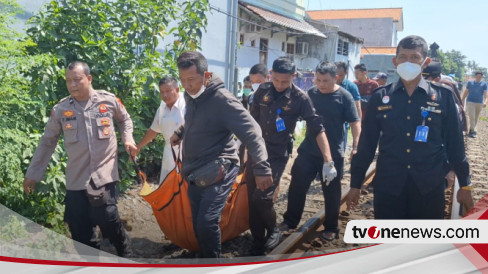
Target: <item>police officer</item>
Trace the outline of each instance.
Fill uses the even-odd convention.
[[[273,180],[271,184],[261,184],[254,180],[252,168],[246,168],[246,175],[245,179],[248,186],[249,204],[249,216],[250,228],[254,242],[253,255],[262,255],[267,250],[274,248],[280,242],[280,231],[276,225],[276,213],[273,207],[275,192],[279,185],[280,179],[293,148],[293,133],[299,116],[306,121],[308,134],[316,139],[323,160],[322,173],[324,180],[330,181],[336,177],[336,172],[323,126],[313,107],[311,100],[306,94],[292,83],[296,73],[296,66],[288,57],[280,57],[273,62],[271,81],[261,84],[255,93],[253,102],[251,106],[251,114],[261,127],[268,154],[268,161],[271,166]]]
[[[34,189],[36,182],[42,180],[46,169],[61,134],[64,134],[64,144],[68,157],[66,172],[65,220],[68,224],[73,240],[95,248],[99,248],[99,244],[93,236],[95,226],[98,225],[103,236],[109,239],[116,249],[119,256],[127,257],[131,256],[130,240],[121,223],[116,205],[115,186],[119,179],[117,153],[118,148],[116,134],[114,128],[114,121],[118,122],[119,128],[126,151],[135,154],[137,149],[132,136],[133,125],[129,115],[119,99],[112,94],[102,90],[94,90],[91,85],[92,79],[89,67],[86,63],[78,61],[69,64],[66,71],[66,83],[70,96],[63,99],[52,109],[51,116],[24,178],[24,192],[29,195]],[[76,245],[80,254],[86,254],[87,250],[82,246]]]
[[[433,59],[428,65],[422,72],[422,75],[425,80],[430,81],[437,83],[450,90],[454,97],[455,102],[458,109],[459,115],[460,120],[461,118],[461,123],[463,131],[467,131],[467,123],[464,109],[462,101],[461,95],[457,87],[457,84],[448,79],[443,77],[444,75],[441,74],[441,63]]]
[[[377,89],[371,98],[363,124],[357,154],[352,158],[351,173],[351,189],[347,197],[348,209],[358,203],[361,186],[368,168],[374,156],[379,140],[379,152],[374,180],[374,210],[376,219],[443,219],[445,198],[444,191],[444,179],[450,168],[456,173],[461,187],[457,194],[458,202],[466,204],[472,203],[469,169],[465,151],[461,126],[452,93],[444,87],[425,81],[421,75],[422,69],[428,65],[431,59],[427,57],[427,43],[422,37],[412,35],[406,37],[399,42],[393,62],[400,77],[400,81]]]

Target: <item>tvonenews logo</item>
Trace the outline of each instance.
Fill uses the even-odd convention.
[[[348,222],[345,233],[344,240],[347,243],[488,243],[488,220],[353,220]]]

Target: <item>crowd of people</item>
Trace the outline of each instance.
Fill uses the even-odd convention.
[[[305,92],[292,83],[297,71],[294,61],[286,57],[275,59],[270,70],[263,64],[253,65],[244,81],[242,102],[229,92],[217,74],[208,71],[207,59],[197,51],[184,52],[177,59],[179,81],[185,92],[179,93],[178,78],[163,76],[158,85],[162,101],[150,128],[137,145],[132,136],[132,121],[121,101],[108,91],[92,89],[89,65],[80,61],[70,63],[66,70],[66,84],[70,94],[55,106],[24,179],[24,189],[27,194],[32,192],[36,182],[41,180],[60,136],[64,135],[64,144],[68,155],[65,218],[74,240],[95,248],[100,246],[92,237],[95,226],[99,226],[104,237],[110,239],[120,256],[131,257],[130,239],[121,224],[116,205],[115,186],[119,179],[117,163],[117,141],[114,125],[116,120],[127,153],[135,156],[160,133],[166,141],[159,184],[175,165],[171,146],[181,146],[182,173],[187,182],[194,230],[199,246],[199,258],[220,258],[221,251],[220,215],[238,173],[243,172],[248,191],[250,229],[253,241],[252,255],[263,255],[279,244],[282,232],[296,228],[302,216],[308,190],[313,180],[319,178],[325,201],[326,218],[321,238],[329,242],[339,237],[338,219],[348,131],[352,133],[350,190],[346,198],[348,209],[357,206],[365,174],[378,150],[374,181],[374,213],[376,219],[443,219],[446,181],[452,182],[455,175],[460,185],[457,200],[469,208],[473,204],[469,167],[465,153],[463,130],[471,137],[476,137],[476,124],[480,110],[487,105],[487,85],[479,72],[461,95],[454,86],[441,79],[439,63],[428,58],[427,43],[423,38],[411,35],[399,41],[393,63],[400,78],[397,82],[387,83],[387,74],[379,73],[371,80],[363,63],[354,66],[355,82],[347,79],[347,64],[322,61],[315,69],[315,86]],[[298,120],[307,121],[305,138],[298,148],[298,154],[292,166],[286,213],[278,225],[274,203],[280,180],[293,149],[293,134]],[[462,101],[467,97],[467,121]],[[242,145],[239,150],[235,143],[235,136]]]

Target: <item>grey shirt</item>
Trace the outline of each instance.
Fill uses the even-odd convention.
[[[132,134],[133,130],[133,125],[129,115],[120,101],[114,94],[101,90],[94,90],[84,107],[70,96],[63,99],[54,107],[42,137],[26,173],[25,177],[37,181],[42,179],[61,134],[64,134],[64,144],[68,157],[66,169],[66,189],[71,190],[84,190],[91,178],[97,186],[119,180],[117,155],[118,147],[114,124],[114,119],[118,123],[123,142],[134,142]]]

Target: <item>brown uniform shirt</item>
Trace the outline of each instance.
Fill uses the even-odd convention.
[[[114,127],[114,120],[118,122],[119,129],[123,142],[134,142],[132,134],[133,130],[133,125],[129,115],[120,101],[114,94],[101,90],[94,90],[90,96],[84,107],[71,96],[66,97],[53,107],[49,121],[46,126],[44,134],[34,155],[25,177],[37,181],[41,181],[62,132],[64,136],[64,144],[68,157],[66,172],[66,189],[71,190],[84,190],[91,179],[99,186],[119,180],[117,152],[118,150],[116,133]]]

